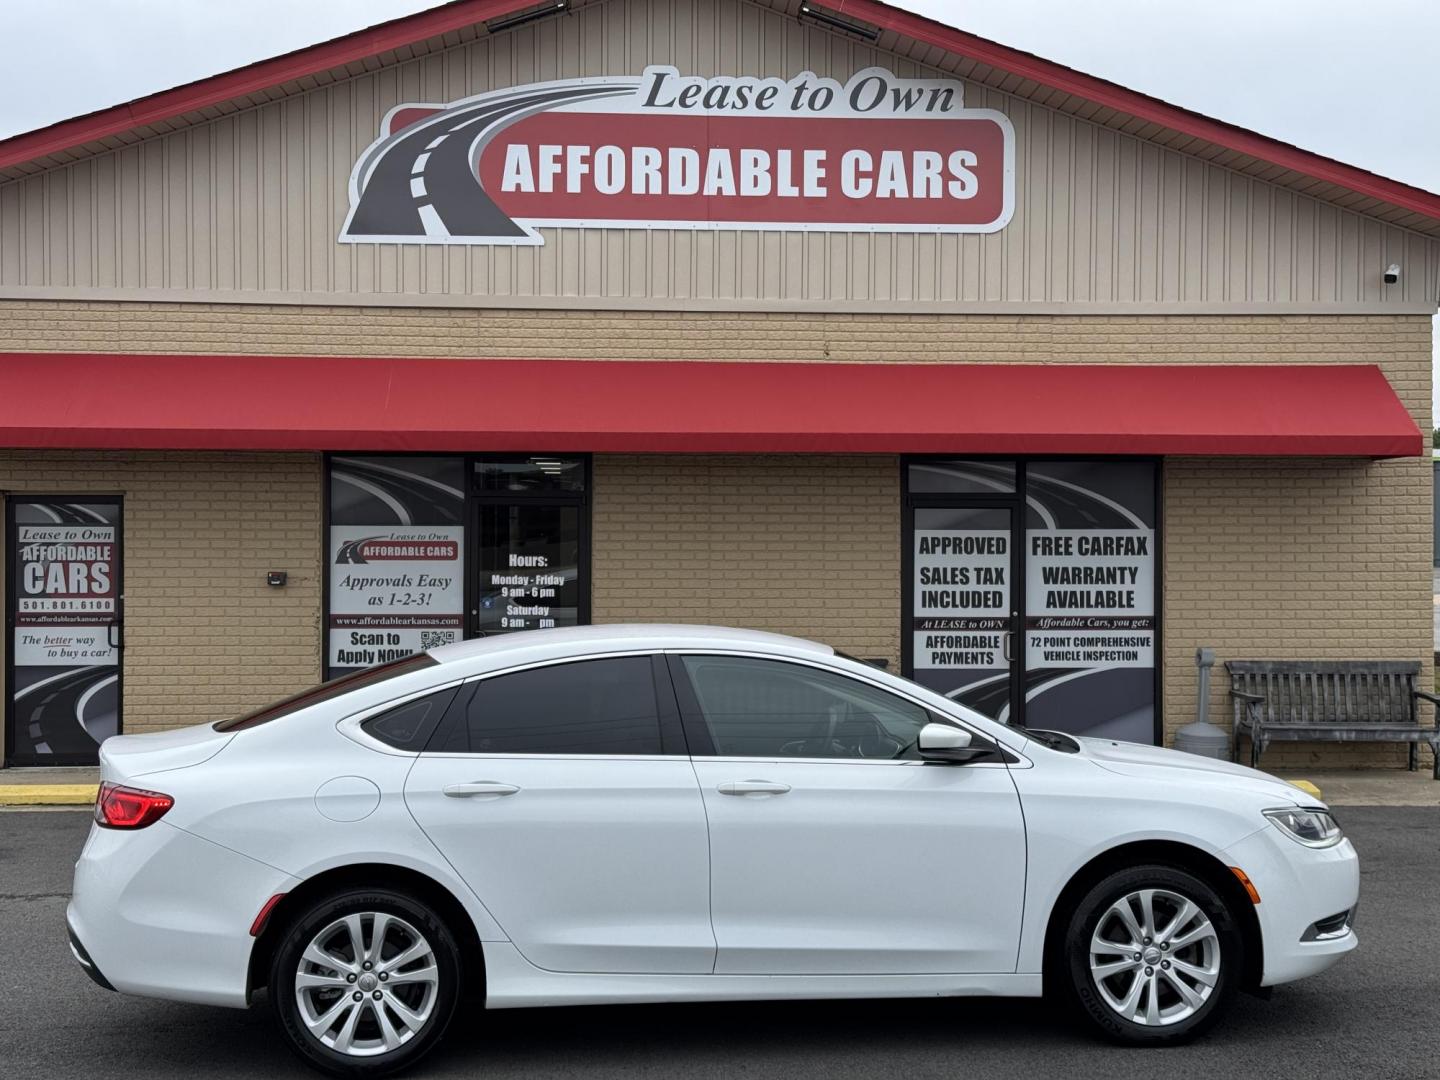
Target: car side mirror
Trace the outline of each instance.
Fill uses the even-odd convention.
[[[970,732],[955,726],[933,722],[925,725],[920,732],[917,746],[920,756],[926,760],[957,763],[972,761],[989,753],[989,747],[975,747]]]

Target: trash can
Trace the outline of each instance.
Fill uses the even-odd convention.
[[[1215,657],[1212,649],[1199,648],[1196,655],[1198,674],[1196,721],[1179,728],[1175,740],[1174,749],[1217,760],[1226,760],[1230,759],[1231,741],[1230,734],[1221,728],[1208,722],[1210,673]]]

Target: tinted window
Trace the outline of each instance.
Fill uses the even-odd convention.
[[[855,680],[813,668],[777,661],[715,656],[687,656],[682,658],[717,755],[729,756],[876,759],[915,758],[919,731],[930,719],[927,709]]]
[[[490,457],[474,463],[476,486],[483,493],[583,493],[585,486],[585,459],[581,458],[540,455],[525,457]]]
[[[435,666],[439,663],[426,653],[419,653],[384,664],[364,669],[318,685],[249,713],[215,723],[213,729],[224,732],[248,729],[360,688],[373,685],[429,667]]]
[[[371,736],[397,749],[415,752],[423,750],[459,688],[451,688],[416,699],[369,718],[360,727]]]
[[[451,753],[641,755],[661,753],[659,720],[650,658],[626,657],[552,665],[478,681],[462,721],[451,724],[435,749]]]
[[[1014,462],[981,460],[957,461],[919,460],[911,463],[908,468],[909,490],[913,493],[933,493],[994,495],[998,493],[1013,493],[1016,489],[1016,468]]]

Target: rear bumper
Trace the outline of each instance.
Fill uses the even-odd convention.
[[[1256,907],[1264,943],[1264,961],[1260,986],[1273,986],[1323,972],[1359,945],[1353,926],[1353,913],[1358,902],[1359,882],[1358,858],[1348,838],[1332,848],[1312,849],[1288,839],[1277,827],[1266,827],[1224,852],[1229,865],[1241,867],[1253,882],[1262,900]]]
[[[76,934],[75,929],[70,925],[67,913],[67,928],[71,952],[75,959],[92,981],[104,989],[114,992],[114,988],[96,966]]]
[[[85,971],[100,985],[124,993],[221,1006],[245,1007],[249,958],[254,941],[248,931],[268,897],[289,890],[296,880],[276,869],[163,822],[136,831],[93,828],[75,868],[74,893],[66,914],[74,955]]]

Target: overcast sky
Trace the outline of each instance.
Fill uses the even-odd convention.
[[[1440,0],[1204,0],[890,0],[972,32],[1412,184],[1440,192]],[[0,71],[0,138],[130,99],[435,5],[425,0],[103,0],[0,0],[0,40],[10,44]]]

